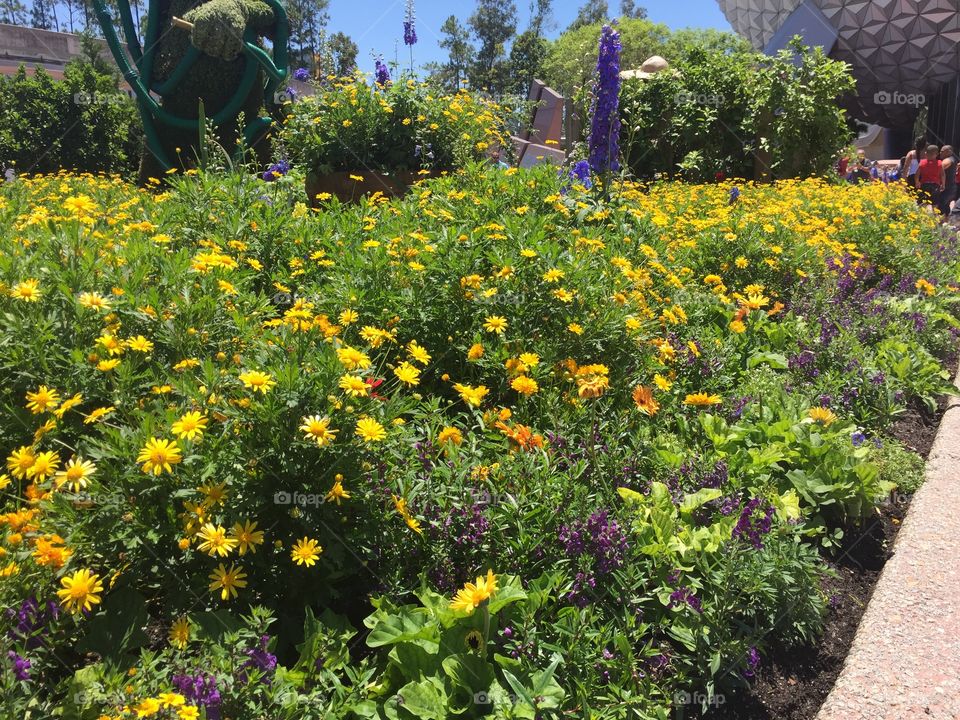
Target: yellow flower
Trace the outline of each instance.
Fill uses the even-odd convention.
[[[528,396],[538,392],[539,386],[535,380],[524,375],[520,375],[511,381],[511,388],[520,394]]]
[[[481,358],[484,353],[484,349],[482,345],[478,343],[472,345],[468,351],[467,356],[468,360],[473,361]]]
[[[101,360],[97,365],[97,369],[102,372],[109,372],[115,369],[120,364],[121,360],[117,358],[106,360]]]
[[[166,707],[179,707],[185,704],[186,698],[182,695],[178,693],[172,693],[168,692],[159,694],[157,698],[162,705]]]
[[[539,354],[531,353],[528,352],[520,354],[519,358],[520,362],[527,366],[529,368],[535,367],[539,364],[540,360]]]
[[[638,410],[644,414],[652,417],[658,413],[660,407],[659,403],[653,398],[652,388],[640,385],[633,390],[632,397]]]
[[[543,276],[543,280],[549,283],[555,282],[563,278],[565,274],[562,270],[556,269],[549,269]]]
[[[291,554],[291,558],[299,565],[313,566],[322,552],[323,548],[319,545],[317,540],[302,537],[292,549]]]
[[[212,556],[218,555],[222,557],[228,556],[238,545],[238,541],[234,538],[227,535],[226,529],[221,526],[216,526],[212,523],[205,523],[197,534],[203,541],[198,545],[198,549]]]
[[[60,461],[59,457],[56,451],[48,451],[37,454],[31,466],[27,469],[26,473],[27,477],[38,481],[42,481],[53,475],[59,465]]]
[[[654,375],[654,383],[661,391],[665,392],[669,391],[672,387],[673,383],[668,379],[659,373]]]
[[[172,645],[181,650],[185,648],[190,638],[190,624],[185,616],[175,621],[172,626],[169,636],[169,640]]]
[[[508,326],[507,320],[503,317],[494,315],[495,316],[489,316],[484,320],[483,328],[489,332],[502,335]]]
[[[62,589],[57,590],[57,594],[61,600],[61,604],[74,613],[79,613],[83,611],[89,611],[95,605],[101,602],[100,593],[104,590],[98,574],[93,574],[87,569],[81,569],[68,576],[61,578]]]
[[[821,423],[824,427],[828,427],[837,420],[837,417],[830,409],[821,407],[814,407],[809,410],[808,414],[809,418],[815,422]]]
[[[584,331],[583,327],[577,323],[573,322],[568,324],[567,329],[570,332],[577,335],[582,335]]]
[[[350,371],[358,369],[367,369],[371,367],[371,360],[366,354],[354,348],[345,346],[336,350],[338,359],[345,368]]]
[[[733,320],[729,325],[729,329],[733,332],[737,334],[741,334],[745,332],[747,328],[745,324],[740,320]]]
[[[78,301],[81,306],[98,311],[101,311],[110,309],[110,303],[109,299],[98,293],[94,292],[83,292],[78,297]]]
[[[370,387],[362,377],[354,375],[345,375],[340,378],[339,387],[352,397],[364,397],[368,396]]]
[[[34,414],[39,414],[55,408],[58,404],[60,399],[57,391],[42,384],[36,392],[27,392],[26,397],[28,402],[26,407]]]
[[[411,386],[415,386],[419,384],[420,370],[410,363],[405,361],[393,371],[395,375],[401,382]]]
[[[231,531],[231,539],[237,542],[238,552],[242,557],[248,550],[252,553],[256,553],[256,546],[263,543],[263,531],[257,530],[257,523],[247,520],[242,525],[238,522],[234,525]]]
[[[82,403],[83,399],[82,394],[78,393],[73,396],[63,401],[52,413],[59,419],[63,419],[62,418],[66,412]]]
[[[313,439],[319,447],[323,447],[333,442],[338,431],[330,428],[330,420],[327,416],[322,418],[318,415],[311,415],[303,418],[302,423],[299,429],[304,433],[308,439]]]
[[[88,196],[83,194],[68,197],[64,200],[63,205],[64,209],[77,216],[90,215],[97,210],[97,205],[95,201]]]
[[[143,353],[148,353],[152,351],[155,345],[148,339],[142,335],[138,335],[125,341],[126,346],[131,350]]]
[[[459,446],[463,440],[462,432],[457,427],[448,426],[441,430],[437,437],[438,444],[443,445],[449,443]]]
[[[684,405],[699,407],[706,407],[722,403],[722,400],[720,396],[715,394],[709,394],[700,392],[702,393],[688,394],[684,401]]]
[[[18,283],[13,286],[10,291],[11,296],[19,300],[27,302],[34,302],[38,301],[42,294],[39,288],[39,281],[36,279],[29,279]]]
[[[457,592],[450,605],[451,609],[459,613],[472,614],[477,607],[492,596],[497,591],[496,577],[489,568],[486,577],[477,577],[475,583],[468,582]]]
[[[146,698],[133,708],[138,718],[150,717],[156,714],[160,711],[161,707],[159,700],[152,698]]]
[[[376,420],[370,417],[362,417],[356,424],[355,434],[362,439],[364,443],[368,443],[379,442],[386,438],[387,434],[383,426]]]
[[[171,429],[174,435],[181,439],[192,440],[202,438],[204,432],[207,426],[208,420],[204,415],[197,411],[191,411],[186,413],[178,420],[174,422]]]
[[[191,705],[186,705],[178,709],[177,714],[178,720],[199,720],[199,710],[197,706]]]
[[[428,364],[431,359],[430,354],[421,345],[420,347],[416,341],[411,341],[407,347],[408,352],[413,359],[423,365]]]
[[[29,446],[21,446],[10,455],[7,459],[7,469],[18,479],[23,479],[27,477],[27,473],[35,461],[36,457],[33,449]]]
[[[137,463],[143,463],[142,472],[159,476],[164,471],[172,474],[172,465],[182,462],[181,451],[176,440],[170,441],[154,437],[149,439],[146,444],[141,450],[137,459]]]
[[[269,390],[277,384],[270,374],[254,370],[242,373],[238,376],[240,380],[247,388],[265,395]]]
[[[475,387],[468,385],[457,383],[453,386],[460,394],[462,400],[471,407],[478,407],[490,390],[484,386]]]
[[[325,496],[325,502],[335,502],[339,506],[342,499],[348,499],[352,496],[342,486],[343,476],[338,473],[335,477],[335,483]]]
[[[236,588],[245,588],[247,584],[246,580],[247,574],[232,564],[229,570],[221,563],[217,569],[208,576],[210,580],[209,589],[212,591],[217,589],[221,589],[221,598],[225,601],[238,596]]]
[[[111,406],[95,408],[90,414],[85,417],[84,424],[91,424],[95,423],[107,415],[108,415],[115,411],[115,407]]]
[[[58,489],[66,485],[75,493],[79,493],[82,489],[86,487],[88,479],[95,473],[96,467],[94,463],[84,460],[80,457],[76,456],[69,461],[61,471],[56,474],[55,479]]]
[[[749,266],[749,260],[746,258],[741,256],[735,260],[735,264],[737,268],[743,269]]]

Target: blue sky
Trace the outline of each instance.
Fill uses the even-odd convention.
[[[329,8],[329,32],[342,31],[351,36],[360,48],[358,63],[363,70],[372,71],[372,54],[380,52],[389,63],[399,53],[401,66],[409,66],[409,50],[402,42],[402,25],[406,0],[331,0]],[[475,0],[416,0],[417,31],[419,42],[414,48],[415,65],[443,59],[446,53],[438,47],[439,29],[445,18],[454,13],[464,23],[475,7]],[[650,19],[673,28],[693,27],[731,29],[715,0],[638,0],[636,4],[647,8]],[[548,35],[553,38],[572,21],[584,0],[553,0],[553,29]],[[529,16],[529,0],[515,0],[520,18],[519,29],[524,30]],[[619,0],[608,0],[611,10],[619,7]]]

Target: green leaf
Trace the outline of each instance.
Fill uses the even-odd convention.
[[[86,623],[85,627],[86,633],[77,645],[77,650],[81,652],[91,652],[105,658],[118,660],[128,651],[145,645],[150,641],[143,629],[147,623],[148,617],[143,596],[131,588],[120,588],[106,597],[103,603],[102,612]]]
[[[765,364],[776,370],[784,370],[789,368],[789,360],[783,354],[768,352],[758,352],[750,356],[747,363],[747,369],[752,369],[762,364]]]
[[[375,621],[366,642],[369,647],[378,647],[405,642],[415,642],[428,652],[435,653],[438,649],[438,627],[432,623],[429,612],[425,609],[413,606],[405,606],[395,610],[393,615],[379,609],[374,615]]]
[[[411,715],[421,720],[445,720],[448,701],[447,695],[437,679],[411,682],[401,688],[396,694],[403,699],[399,706],[404,712],[403,716]]]
[[[492,614],[496,613],[507,605],[527,598],[527,594],[522,588],[520,581],[516,576],[502,575],[497,578],[502,584],[488,601],[488,611]]]

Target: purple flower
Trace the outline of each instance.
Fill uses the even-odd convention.
[[[14,675],[18,681],[30,681],[29,669],[32,663],[27,659],[19,655],[11,649],[8,653],[8,659],[12,662]]]
[[[739,187],[733,187],[730,191],[728,205],[732,205],[736,203],[739,198],[741,193]]]
[[[173,675],[172,680],[173,686],[193,704],[203,705],[205,709],[208,720],[220,720],[220,710],[221,698],[215,677],[201,673],[192,676],[184,674]]]
[[[589,141],[589,164],[595,175],[619,170],[619,138],[620,126],[619,113],[620,73],[620,56],[621,46],[619,33],[610,26],[605,24],[601,34],[597,66],[597,75],[591,112],[592,117]]]
[[[264,181],[271,182],[287,174],[290,169],[290,165],[288,161],[282,158],[280,161],[269,166],[262,176]]]
[[[415,19],[414,0],[406,0],[405,18],[403,23],[404,35],[404,44],[410,46],[416,44],[418,40],[415,27]]]
[[[378,86],[387,86],[391,81],[389,69],[385,63],[383,63],[382,58],[378,57],[375,61],[375,81]]]
[[[310,77],[310,73],[306,68],[300,67],[295,70],[293,74],[293,78],[298,81],[303,82],[308,81]]]
[[[759,653],[755,647],[751,647],[748,651],[746,661],[747,659],[747,666],[744,672],[744,676],[750,678],[754,677],[756,670],[760,663],[760,657]]]
[[[559,528],[558,537],[568,558],[572,560],[588,559],[595,575],[579,572],[576,577],[571,590],[566,598],[579,607],[584,607],[590,603],[588,595],[596,586],[597,576],[602,578],[623,565],[628,545],[626,535],[615,520],[609,519],[609,511],[601,510],[592,514],[586,521],[578,520]]]
[[[277,665],[277,657],[267,650],[271,638],[267,635],[262,635],[259,644],[257,647],[244,651],[249,658],[244,664],[241,669],[240,677],[245,681],[246,677],[245,669],[249,668],[265,673],[261,681],[265,684],[270,684],[272,680],[271,676]]]
[[[763,549],[762,537],[769,532],[772,526],[772,518],[775,511],[773,506],[764,502],[761,498],[753,498],[744,505],[737,523],[732,532],[732,539],[745,539],[757,549]],[[756,517],[756,512],[761,509],[761,504],[766,504],[762,517]]]
[[[669,601],[668,608],[672,609],[677,606],[684,603],[699,614],[702,614],[702,605],[700,599],[690,589],[685,586],[681,586],[672,593]]]
[[[579,183],[587,189],[592,188],[592,181],[590,177],[590,163],[585,160],[580,160],[571,168],[568,174],[569,180],[574,183]]]
[[[859,447],[865,442],[866,438],[863,432],[859,431],[855,431],[851,437],[851,441],[854,447]]]

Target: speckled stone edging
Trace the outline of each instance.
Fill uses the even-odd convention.
[[[894,544],[894,556],[887,561],[860,625],[841,674],[815,720],[960,720],[960,397],[951,397],[927,463],[925,482],[913,498],[905,520]],[[960,373],[954,383],[960,389]]]

